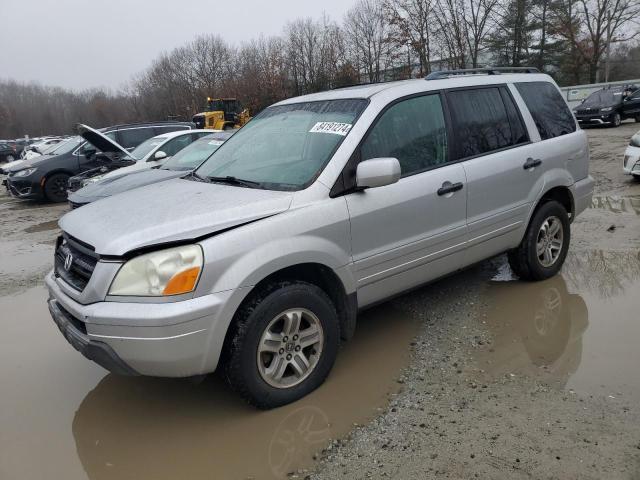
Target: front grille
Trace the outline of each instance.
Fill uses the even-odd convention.
[[[599,109],[593,108],[589,108],[591,109],[579,109],[577,110],[577,114],[582,115],[590,115],[597,114],[599,113]]]
[[[90,246],[84,245],[66,235],[59,239],[55,254],[55,259],[54,266],[56,275],[60,277],[67,283],[77,290],[83,291],[90,279],[97,263],[98,257],[92,250]]]
[[[86,203],[80,203],[69,201],[69,206],[70,204],[71,209],[76,209],[84,205],[86,205]]]

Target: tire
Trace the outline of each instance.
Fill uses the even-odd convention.
[[[563,205],[553,199],[540,205],[534,213],[521,244],[515,249],[508,252],[508,258],[511,268],[521,279],[535,281],[547,279],[557,274],[564,262],[567,254],[570,242],[570,226],[568,214]],[[542,228],[546,221],[549,228],[554,228],[554,235],[546,238]],[[539,257],[538,248],[546,245],[551,250],[544,249]],[[560,240],[558,240],[556,225],[560,226]]]
[[[69,175],[62,173],[58,173],[47,178],[43,189],[45,197],[47,201],[57,203],[67,201],[67,193],[68,181],[70,177]]]
[[[619,113],[615,113],[613,119],[611,126],[615,128],[619,127],[621,124],[621,117]]]
[[[636,123],[640,123],[640,115],[636,115],[634,118],[634,119]]]
[[[333,366],[338,351],[340,334],[338,317],[335,307],[325,292],[315,285],[304,282],[281,281],[267,286],[243,305],[236,314],[223,351],[224,374],[230,386],[251,404],[261,409],[269,409],[293,402],[307,395],[322,384]],[[295,336],[287,338],[287,318],[296,318],[295,315],[284,315],[295,311],[302,312],[298,325],[302,334],[294,341]],[[318,343],[303,347],[299,342],[305,341],[304,332],[309,330],[315,323],[318,336],[307,334],[305,344],[318,339]],[[305,355],[309,368],[301,374],[300,354]],[[264,338],[270,331],[273,339]],[[264,346],[268,344],[269,351],[263,351]],[[283,372],[278,380],[278,371]]]

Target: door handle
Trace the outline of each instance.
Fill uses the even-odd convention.
[[[437,191],[438,196],[442,196],[461,190],[463,187],[463,183],[459,182],[455,183],[452,183],[448,181],[447,181],[442,184],[442,185]]]
[[[534,168],[541,165],[542,164],[542,160],[538,159],[534,159],[530,157],[531,158],[527,158],[527,159],[523,166],[524,169],[527,170]]]

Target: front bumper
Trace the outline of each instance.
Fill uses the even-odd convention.
[[[602,114],[576,115],[576,118],[581,125],[595,125],[612,124],[614,119],[615,111],[607,114]]]
[[[26,179],[21,179],[17,180],[11,177],[7,177],[4,183],[8,192],[12,197],[22,199],[38,199],[42,198],[42,190],[39,183]]]
[[[51,273],[44,279],[50,295],[49,306],[52,317],[69,343],[86,356],[114,373],[122,373],[166,377],[186,377],[209,373],[215,370],[220,354],[227,326],[230,320],[223,311],[231,292],[212,294],[181,301],[163,303],[104,301],[84,305],[77,302],[63,292],[57,282],[63,282]]]

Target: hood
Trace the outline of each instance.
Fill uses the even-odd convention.
[[[37,167],[41,164],[52,158],[58,157],[55,155],[37,155],[39,156],[29,159],[23,159],[12,162],[3,166],[3,170],[8,173],[11,172],[11,173],[28,168]]]
[[[82,204],[91,202],[140,187],[171,179],[178,178],[186,175],[189,172],[154,169],[131,173],[126,175],[110,177],[105,178],[96,183],[90,184],[68,196],[69,201]]]
[[[187,180],[180,178],[143,187],[94,202],[72,211],[63,216],[59,223],[61,229],[76,238],[93,246],[98,254],[118,256],[139,248],[170,242],[193,239],[285,211],[290,205],[294,193],[245,188]]]
[[[78,132],[83,138],[96,147],[99,151],[107,153],[115,153],[127,155],[130,153],[117,143],[93,128],[83,124],[78,124],[76,128]]]

